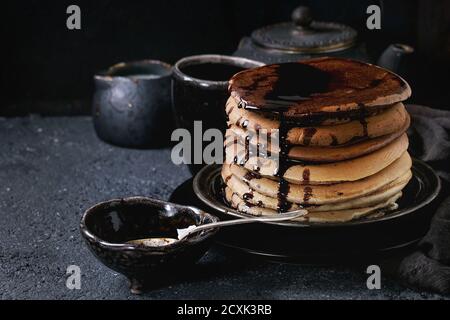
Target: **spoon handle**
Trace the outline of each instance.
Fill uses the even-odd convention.
[[[191,230],[187,234],[182,237],[184,238],[190,234],[198,232],[207,229],[227,226],[243,224],[258,222],[278,222],[291,220],[305,215],[309,212],[302,209],[298,210],[273,216],[244,218],[225,221],[221,221],[207,224],[195,227]]]

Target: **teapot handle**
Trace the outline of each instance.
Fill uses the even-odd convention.
[[[399,72],[400,66],[403,60],[406,56],[411,54],[414,52],[414,48],[406,44],[395,43],[397,44],[392,44],[387,47],[378,60],[377,64],[382,67],[390,70],[394,72]]]

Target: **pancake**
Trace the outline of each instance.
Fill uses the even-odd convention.
[[[385,69],[363,62],[333,57],[326,57],[296,62],[268,65],[239,72],[232,77],[229,83],[230,96],[225,106],[228,127],[225,138],[225,162],[222,167],[222,177],[225,183],[225,194],[230,206],[239,211],[255,215],[270,215],[305,208],[309,213],[298,221],[327,222],[344,222],[372,214],[378,215],[397,206],[396,201],[411,178],[411,159],[407,151],[408,139],[406,132],[410,124],[410,118],[402,102],[411,95],[411,88],[401,77]]]
[[[365,140],[391,134],[401,131],[409,120],[408,115],[403,103],[397,103],[392,106],[377,114],[369,117],[360,116],[360,120],[355,120],[342,124],[326,126],[310,126],[302,127],[301,123],[289,124],[289,128],[286,140],[289,144],[308,146],[322,146],[320,147],[342,145],[354,141]],[[257,113],[246,110],[242,108],[231,108],[234,102],[228,102],[228,111],[232,110],[228,115],[229,120],[228,125],[234,125],[254,132],[258,132],[262,129],[270,130],[274,136],[279,134],[272,129],[280,129],[280,121],[261,116]]]
[[[395,202],[399,198],[401,197],[401,191],[390,198],[382,202],[370,207],[353,209],[316,212],[308,212],[308,214],[302,217],[295,219],[295,221],[305,221],[321,223],[346,222],[357,219],[378,211],[382,209],[387,210],[392,210],[398,207]],[[279,213],[274,210],[262,207],[254,206],[250,206],[235,194],[229,188],[225,188],[225,196],[231,207],[241,212],[257,216],[275,215]]]
[[[282,177],[289,182],[297,184],[329,184],[347,181],[356,181],[375,174],[388,166],[400,157],[408,149],[408,139],[406,133],[389,144],[378,150],[369,154],[353,159],[333,163],[315,164],[295,164],[295,162],[286,169]],[[277,177],[279,159],[275,156],[266,158],[242,154],[237,154],[233,144],[225,148],[226,156],[225,163],[236,163],[243,166],[249,170],[256,170],[261,176],[272,178]]]
[[[239,109],[242,117],[253,119],[260,121],[255,123],[250,122],[250,127],[256,130],[260,127],[271,127],[275,120],[279,120],[279,115],[275,112],[273,113],[255,110],[249,110],[242,108],[238,101],[231,96],[230,96],[226,103],[225,109],[227,116]],[[353,120],[360,120],[362,116],[361,109],[351,111],[322,114],[316,117],[312,116],[306,116],[296,119],[300,123],[310,126],[314,125],[317,126],[324,126],[341,124],[349,122]],[[385,105],[383,106],[374,107],[369,110],[363,110],[366,117],[375,115],[380,113],[392,105]]]
[[[321,205],[326,204],[339,203],[370,194],[396,180],[409,172],[412,164],[411,159],[408,153],[404,152],[402,156],[384,169],[375,174],[356,181],[338,183],[327,185],[301,185],[292,183],[288,183],[285,197],[287,201],[304,205]],[[223,164],[223,170],[229,170],[225,167],[228,167],[232,175],[247,183],[252,190],[272,198],[279,198],[280,185],[279,181],[265,178],[257,173],[247,170],[240,166],[232,164]],[[231,180],[231,174],[224,176],[225,185]]]
[[[232,97],[241,102],[242,106],[248,109],[282,112],[286,118],[295,118],[318,115],[325,113],[346,112],[363,108],[369,109],[383,105],[393,104],[407,99],[411,94],[411,90],[408,84],[399,76],[383,68],[370,64],[348,59],[329,57],[324,57],[297,62],[267,65],[242,71],[234,75],[229,82],[229,90]]]
[[[400,131],[380,137],[351,144],[334,147],[316,147],[295,145],[290,148],[288,154],[289,159],[299,160],[307,162],[336,162],[356,158],[375,151],[385,146],[403,134],[408,128],[410,124],[410,119],[408,114],[404,127]],[[246,139],[249,139],[250,151],[258,152],[262,156],[280,153],[278,143],[267,142],[271,137],[266,137],[262,134],[253,133],[239,127],[232,125],[226,132],[224,145],[237,144],[235,154],[245,155]]]
[[[305,208],[309,211],[314,212],[340,210],[362,208],[375,205],[388,199],[402,190],[411,178],[411,172],[409,171],[405,173],[405,174],[384,186],[367,195],[338,203],[312,206],[310,205]],[[266,208],[274,210],[278,210],[278,199],[264,195],[252,189],[244,182],[235,176],[231,176],[228,180],[227,187],[237,195],[249,205],[252,205]],[[293,203],[289,210],[291,211],[304,208],[303,206],[296,203]],[[229,170],[222,170],[222,176],[229,176]]]

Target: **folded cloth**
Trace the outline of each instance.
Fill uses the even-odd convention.
[[[430,165],[436,170],[441,178],[450,182],[450,111],[440,110],[418,105],[407,105],[407,109],[412,117],[411,127],[408,133],[410,140],[410,151],[413,156],[427,162]]]
[[[444,199],[433,217],[429,231],[419,243],[415,252],[406,257],[401,261],[397,271],[399,278],[408,285],[444,294],[450,294],[450,198],[449,194],[450,178],[450,111],[439,110],[417,105],[408,105],[407,109],[412,117],[412,125],[408,133],[410,138],[410,151],[416,157],[425,161],[435,169],[443,182],[443,187],[439,198]]]

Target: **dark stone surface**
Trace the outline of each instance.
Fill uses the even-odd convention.
[[[77,225],[84,210],[99,201],[117,197],[136,195],[146,195],[167,199],[174,188],[189,177],[188,168],[174,166],[170,160],[170,150],[131,150],[114,147],[101,142],[95,135],[90,118],[50,118],[28,117],[22,118],[0,119],[0,299],[11,299],[215,299],[243,298],[304,299],[434,299],[442,296],[407,289],[389,277],[383,277],[381,290],[367,290],[366,285],[367,276],[363,267],[316,267],[268,263],[253,258],[245,259],[223,254],[218,248],[210,250],[191,273],[192,277],[140,296],[131,295],[125,278],[101,265],[92,255],[82,241]],[[82,272],[81,290],[70,290],[66,288],[66,268],[73,264],[78,265]]]

